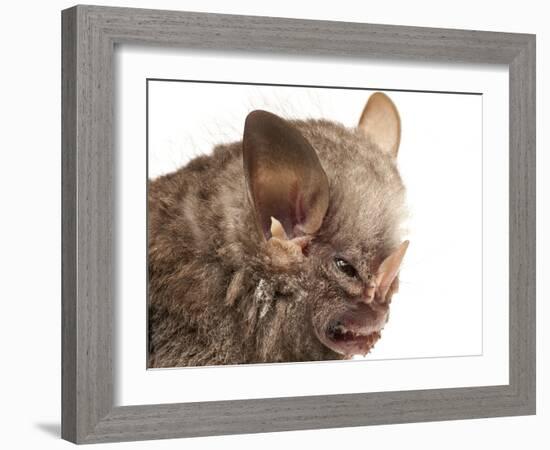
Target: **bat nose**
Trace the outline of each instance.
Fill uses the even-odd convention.
[[[363,295],[362,299],[363,303],[368,304],[372,303],[374,300],[376,290],[376,286],[374,282],[373,281],[369,281],[363,293]]]

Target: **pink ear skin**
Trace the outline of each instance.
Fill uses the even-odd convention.
[[[398,273],[405,254],[409,245],[409,241],[406,240],[393,252],[389,256],[384,259],[377,272],[375,284],[379,298],[384,301],[388,292]]]
[[[387,95],[381,92],[375,92],[369,99],[363,111],[358,124],[358,128],[375,144],[379,147],[379,149],[395,158],[397,157],[401,134],[401,124],[399,114],[395,105]]]
[[[271,237],[271,218],[275,217],[286,236],[295,237],[315,234],[320,227],[328,207],[329,191],[328,179],[315,150],[308,141],[292,123],[266,111],[256,110],[247,115],[243,136],[243,167],[249,195],[255,214],[256,223],[261,235],[267,240]]]

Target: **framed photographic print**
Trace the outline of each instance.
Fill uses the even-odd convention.
[[[77,443],[199,436],[530,414],[535,414],[535,39],[534,35],[87,6],[76,6],[62,12],[63,160],[62,436]]]

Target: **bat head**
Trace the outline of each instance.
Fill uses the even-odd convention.
[[[397,156],[401,133],[400,118],[394,103],[384,93],[374,93],[368,100],[356,127],[350,129],[336,123],[322,120],[288,121],[266,111],[253,111],[246,119],[243,140],[243,161],[248,195],[259,238],[268,261],[266,269],[294,289],[294,293],[279,296],[279,301],[293,302],[291,310],[281,307],[280,330],[289,345],[306,347],[320,358],[328,353],[344,357],[368,353],[377,340],[388,319],[391,299],[398,286],[398,274],[409,243],[401,240],[401,224],[404,217],[404,187],[397,169]]]

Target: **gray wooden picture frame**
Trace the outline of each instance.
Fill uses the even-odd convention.
[[[535,414],[535,35],[242,16],[88,6],[77,6],[62,11],[62,438],[78,443],[87,443],[308,429]],[[159,46],[280,54],[324,55],[328,57],[381,58],[508,65],[509,75],[509,251],[509,384],[497,386],[223,401],[129,406],[114,406],[112,358],[115,268],[113,260],[114,175],[113,102],[113,54],[116,43],[150,44]]]

